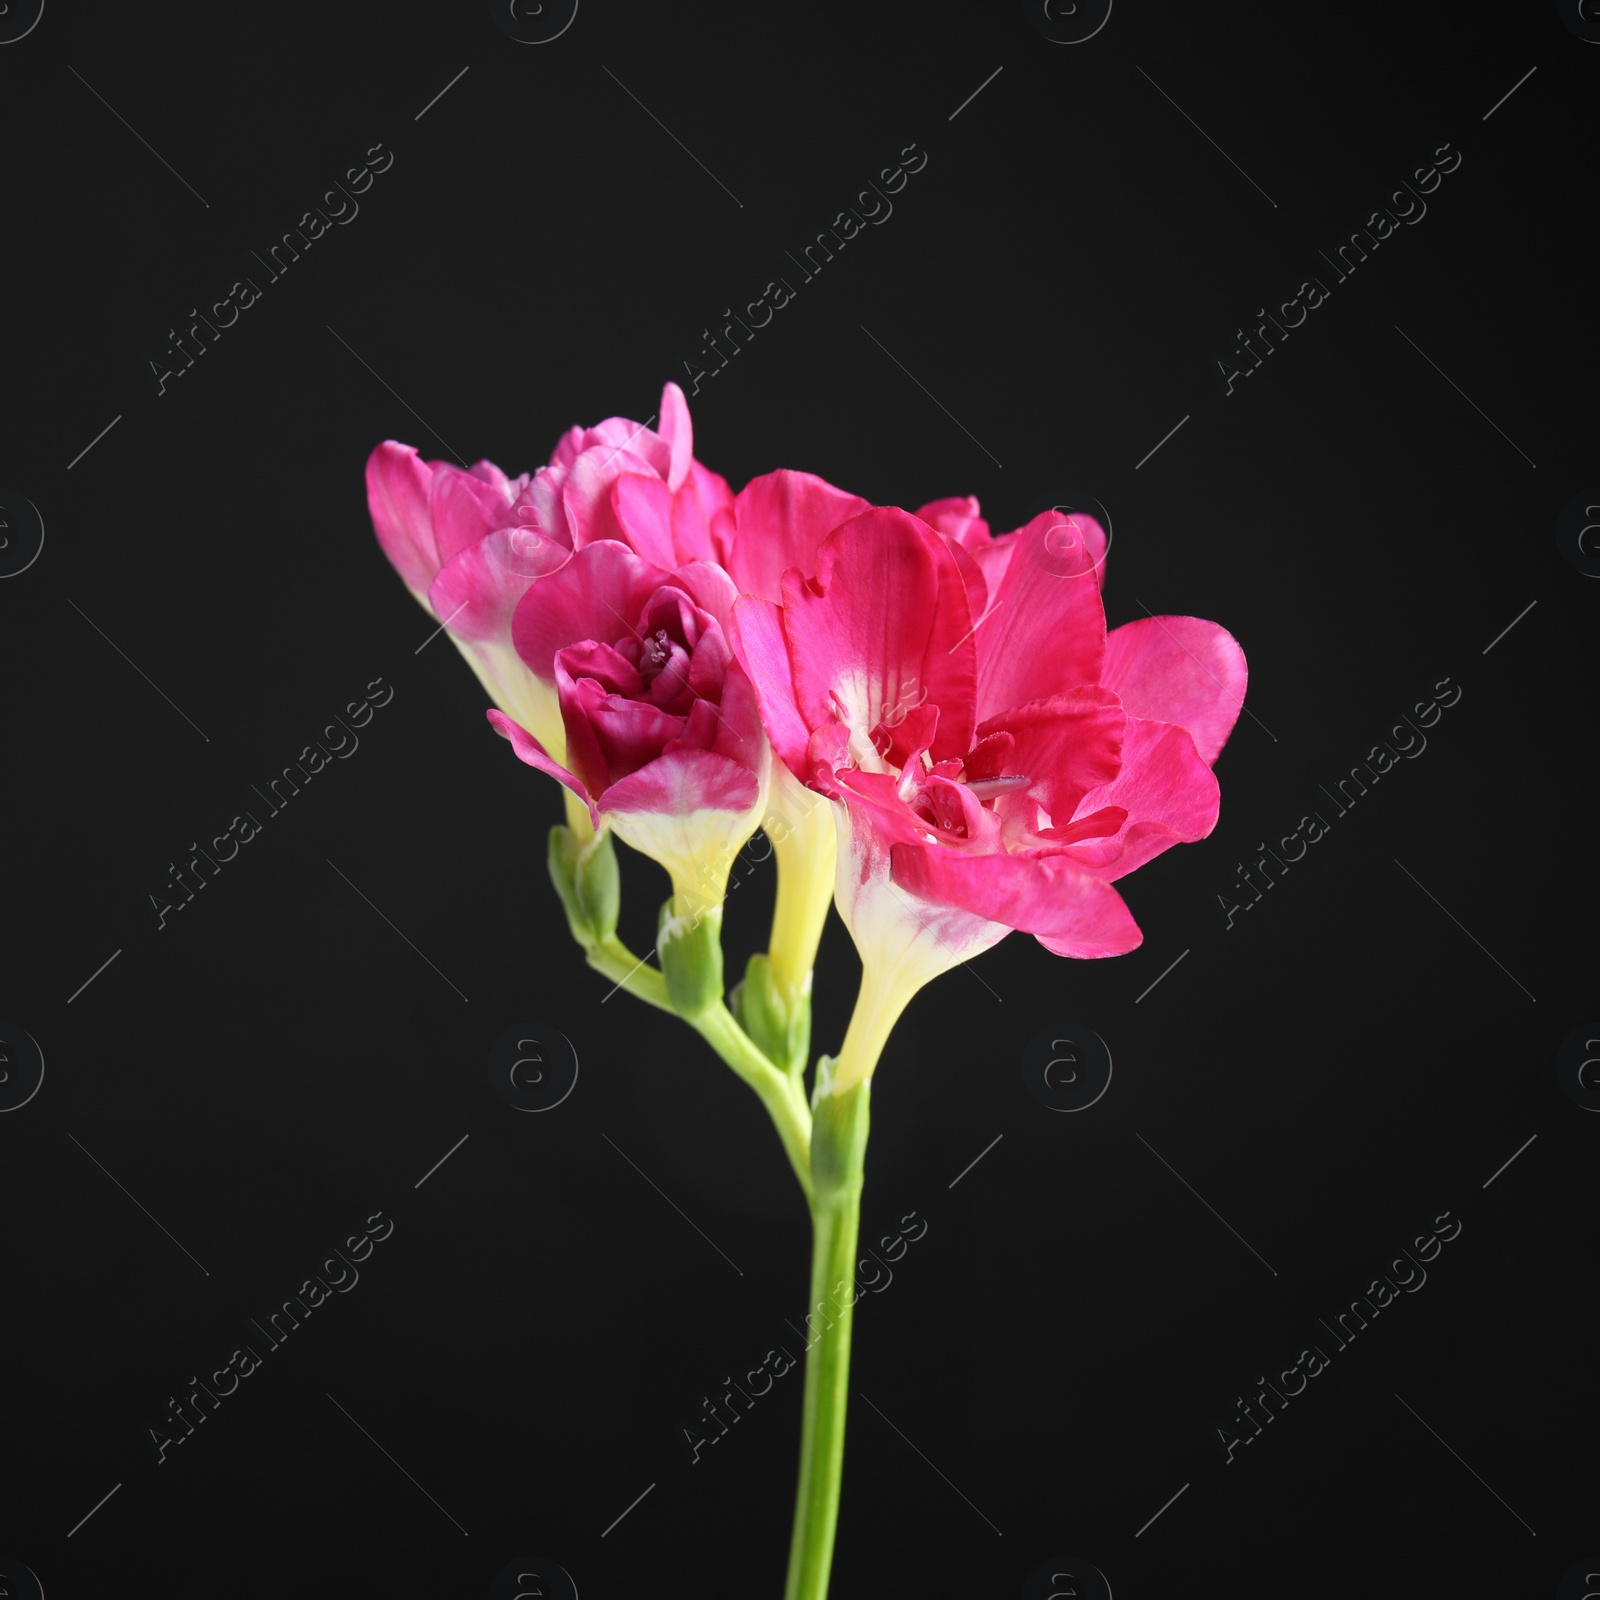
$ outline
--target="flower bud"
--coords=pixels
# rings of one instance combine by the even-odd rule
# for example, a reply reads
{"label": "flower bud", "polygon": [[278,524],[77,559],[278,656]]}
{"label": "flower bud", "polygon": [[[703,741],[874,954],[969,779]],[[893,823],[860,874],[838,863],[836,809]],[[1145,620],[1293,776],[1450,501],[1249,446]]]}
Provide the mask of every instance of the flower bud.
{"label": "flower bud", "polygon": [[775,975],[768,955],[757,953],[751,956],[742,981],[729,1001],[735,1017],[756,1046],[779,1068],[797,1076],[805,1071],[809,1049],[811,1014],[808,974],[804,992],[791,997]]}
{"label": "flower bud", "polygon": [[620,874],[609,832],[604,830],[582,843],[568,826],[556,825],[549,834],[548,868],[553,882],[562,901],[574,939],[586,950],[614,936],[620,903]]}
{"label": "flower bud", "polygon": [[857,1082],[835,1091],[832,1059],[826,1056],[819,1058],[816,1089],[812,1097],[813,1113],[811,1160],[815,1206],[858,1203],[862,1183],[864,1154],[870,1119],[871,1080]]}
{"label": "flower bud", "polygon": [[676,895],[662,906],[656,947],[669,998],[680,1015],[692,1018],[723,999],[724,988],[721,942],[722,905],[701,905],[687,915],[676,915],[674,909],[678,902]]}

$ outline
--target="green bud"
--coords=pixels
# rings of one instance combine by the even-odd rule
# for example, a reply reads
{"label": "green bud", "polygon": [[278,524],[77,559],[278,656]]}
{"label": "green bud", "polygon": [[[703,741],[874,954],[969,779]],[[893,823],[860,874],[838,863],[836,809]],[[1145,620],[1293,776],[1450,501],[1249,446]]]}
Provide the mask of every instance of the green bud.
{"label": "green bud", "polygon": [[692,1018],[722,999],[724,991],[723,965],[720,939],[722,920],[722,906],[705,907],[687,916],[674,915],[675,900],[669,899],[661,909],[657,942],[658,955],[669,998],[678,1014]]}
{"label": "green bud", "polygon": [[803,1075],[808,1058],[811,1022],[810,991],[791,999],[774,974],[769,958],[758,952],[750,957],[745,974],[729,1003],[734,1015],[756,1046],[775,1064],[792,1075]]}
{"label": "green bud", "polygon": [[811,1152],[814,1205],[857,1201],[863,1181],[864,1157],[870,1118],[870,1080],[859,1082],[838,1093],[831,1092],[833,1060],[826,1056],[819,1058],[816,1088],[812,1097],[813,1118]]}
{"label": "green bud", "polygon": [[574,940],[587,950],[614,936],[620,903],[620,874],[609,830],[602,831],[582,845],[566,825],[552,827],[549,837],[548,864],[551,879],[562,901]]}

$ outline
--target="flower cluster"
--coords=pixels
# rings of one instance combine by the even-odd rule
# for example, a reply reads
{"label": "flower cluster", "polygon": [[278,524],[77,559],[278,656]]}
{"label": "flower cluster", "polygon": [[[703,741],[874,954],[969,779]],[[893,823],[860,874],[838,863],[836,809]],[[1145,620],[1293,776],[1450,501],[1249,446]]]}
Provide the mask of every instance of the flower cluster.
{"label": "flower cluster", "polygon": [[[873,505],[804,471],[777,470],[738,491],[695,459],[687,402],[669,382],[653,429],[618,418],[568,432],[536,474],[510,478],[486,460],[462,470],[387,441],[367,463],[368,500],[380,543],[412,593],[457,643],[496,706],[486,714],[520,759],[563,785],[568,821],[550,832],[550,874],[589,963],[637,996],[686,1020],[762,1098],[811,1210],[813,1242],[808,1314],[855,1277],[872,1074],[895,1022],[923,983],[1019,929],[1056,954],[1087,959],[1131,951],[1142,938],[1114,883],[1167,848],[1209,834],[1219,811],[1213,766],[1242,705],[1247,673],[1239,645],[1213,622],[1151,615],[1107,632],[1101,596],[1108,540],[1092,518],[1050,512],[995,536],[971,497],[936,500],[913,512]],[[854,1297],[845,1295],[807,1349],[798,1486],[786,1592],[796,1600],[826,1600],[838,1513]],[[720,927],[730,865],[758,827],[769,835],[779,877],[771,939],[725,998]],[[808,1097],[811,970],[830,903],[849,927],[862,962],[861,990],[838,1057],[819,1056]],[[620,878],[612,836],[661,862],[673,880],[657,933],[657,970],[616,938]]]}
{"label": "flower cluster", "polygon": [[[809,1005],[810,968],[830,898],[851,932],[863,963],[863,990],[844,1045],[817,1090],[834,1093],[868,1078],[903,1006],[930,978],[1020,929],[1058,955],[1086,958],[1126,953],[1142,938],[1114,883],[1172,845],[1208,835],[1219,812],[1213,766],[1242,705],[1247,673],[1241,648],[1221,626],[1189,617],[1146,617],[1107,632],[1102,601],[1106,538],[1092,518],[1050,512],[995,536],[970,497],[938,500],[911,511],[873,505],[806,472],[780,469],[738,491],[695,459],[687,402],[669,382],[654,430],[620,418],[568,432],[536,474],[510,478],[486,460],[464,471],[388,441],[368,461],[367,487],[377,538],[410,590],[455,639],[496,705],[487,715],[523,762],[555,777],[569,793],[563,895],[580,939],[601,945],[616,925],[584,871],[610,833],[665,865],[675,889],[663,919],[662,967],[672,977],[669,946],[719,916],[730,862],[759,826],[772,833],[780,876],[778,918],[761,973],[769,1012]],[[678,1010],[721,1002],[719,960],[715,993],[670,987]]]}

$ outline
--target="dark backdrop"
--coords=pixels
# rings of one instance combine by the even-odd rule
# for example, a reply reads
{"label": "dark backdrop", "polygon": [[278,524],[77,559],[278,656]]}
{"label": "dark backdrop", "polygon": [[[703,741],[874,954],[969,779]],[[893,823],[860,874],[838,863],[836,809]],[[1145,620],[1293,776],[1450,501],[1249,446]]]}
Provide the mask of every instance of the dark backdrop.
{"label": "dark backdrop", "polygon": [[[1581,248],[1599,54],[1549,5],[1406,12],[1118,6],[1092,39],[1058,44],[1019,7],[655,7],[588,0],[559,39],[519,44],[479,4],[142,9],[50,3],[32,33],[0,48],[7,181],[5,371],[6,1026],[12,1091],[42,1049],[43,1085],[1,1121],[7,1465],[0,1557],[28,1564],[50,1594],[481,1594],[514,1558],[559,1561],[584,1595],[780,1593],[793,1488],[801,1378],[785,1377],[694,1463],[680,1435],[803,1311],[807,1217],[758,1102],[684,1026],[614,994],[570,945],[542,860],[559,799],[488,730],[478,684],[395,579],[370,533],[361,468],[381,438],[530,471],[571,423],[654,413],[663,381],[728,360],[690,395],[699,456],[734,482],[801,466],[882,503],[975,492],[998,529],[1092,495],[1111,519],[1110,622],[1173,611],[1222,621],[1249,654],[1250,704],[1220,761],[1221,823],[1123,884],[1146,941],[1123,960],[1070,964],[1018,935],[925,991],[891,1041],[877,1082],[864,1231],[929,1224],[860,1313],[835,1595],[1022,1594],[1031,1571],[1092,1562],[1119,1595],[1548,1594],[1591,1553],[1595,1219],[1594,1094],[1575,1076],[1592,1019],[1593,567],[1578,546],[1594,484],[1593,265]],[[143,1434],[376,1212],[395,1225],[339,1292],[158,1465]],[[376,680],[394,692],[338,758],[162,928],[147,908],[260,786]],[[1237,1411],[1339,1311],[1447,1211],[1462,1228],[1382,1314],[1256,1437]],[[491,1091],[485,1061],[507,1029],[570,1039],[581,1071],[562,1106],[525,1116]],[[1114,1058],[1110,1089],[1078,1115],[1042,1106],[1023,1078],[1028,1041],[1091,1028]],[[391,156],[349,216],[274,282],[249,264],[353,166]],[[785,262],[912,144],[927,163],[810,283]],[[1420,702],[1459,693],[1414,750],[1341,814],[1322,795]],[[1324,259],[1418,168],[1461,160],[1344,282]],[[838,1048],[857,968],[836,920],[818,966],[817,1046]],[[170,336],[249,275],[260,298],[180,376]],[[730,910],[730,968],[761,939],[773,868],[750,858]],[[736,356],[720,328],[781,275],[795,299]],[[646,944],[666,881],[630,855],[624,932]],[[1253,863],[1315,809],[1328,832],[1287,874]],[[1328,298],[1282,343],[1261,318],[1320,276]]]}

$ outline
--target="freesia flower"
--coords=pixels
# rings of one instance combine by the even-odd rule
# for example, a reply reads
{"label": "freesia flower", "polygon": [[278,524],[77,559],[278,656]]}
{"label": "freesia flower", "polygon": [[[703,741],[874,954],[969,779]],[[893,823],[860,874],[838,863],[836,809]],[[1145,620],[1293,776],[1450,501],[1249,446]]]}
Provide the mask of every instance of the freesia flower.
{"label": "freesia flower", "polygon": [[526,669],[557,696],[565,761],[542,739],[499,710],[487,714],[524,762],[554,776],[583,803],[596,830],[609,825],[624,841],[665,865],[673,879],[678,915],[687,916],[721,904],[730,862],[761,822],[769,774],[769,751],[751,686],[732,654],[725,631],[737,593],[726,573],[709,562],[692,561],[669,572],[618,540],[588,543],[559,570],[532,583],[517,605],[512,623],[513,644]]}
{"label": "freesia flower", "polygon": [[[834,1307],[807,1348],[799,1480],[786,1593],[825,1600],[838,1516],[861,1198],[874,1069],[893,1024],[925,981],[1019,930],[1057,954],[1085,958],[1126,953],[1142,938],[1114,883],[1170,846],[1209,834],[1218,812],[1214,764],[1243,701],[1245,657],[1223,628],[1189,617],[1150,617],[1107,633],[1101,595],[1108,540],[1093,519],[1050,512],[996,537],[970,496],[933,501],[915,512],[875,507],[807,472],[780,470],[752,479],[739,493],[694,459],[687,403],[670,382],[657,419],[570,429],[538,473],[510,479],[487,460],[462,470],[387,441],[367,463],[369,501],[379,541],[415,597],[454,638],[496,704],[486,715],[520,759],[563,785],[569,822],[549,831],[549,873],[588,964],[636,996],[685,1020],[762,1099],[812,1214],[811,1308]],[[720,927],[731,862],[759,826],[772,836],[779,874],[772,939],[725,999]],[[829,902],[836,902],[862,958],[861,990],[838,1059],[820,1058],[808,1096],[811,968]],[[662,911],[654,970],[616,936],[621,889],[613,833],[668,868],[674,895]]]}
{"label": "freesia flower", "polygon": [[702,555],[710,552],[709,518],[733,499],[724,481],[692,460],[692,425],[678,385],[668,382],[662,393],[659,431],[619,417],[587,429],[571,428],[558,443],[546,467],[511,479],[488,460],[467,469],[421,458],[415,448],[387,440],[370,455],[366,471],[369,506],[379,542],[412,594],[450,634],[495,703],[561,757],[565,734],[553,687],[528,672],[511,640],[511,615],[531,583],[558,568],[588,542],[621,536],[613,511],[612,486],[626,473],[662,486],[674,505],[683,543]]}
{"label": "freesia flower", "polygon": [[1220,796],[1211,768],[1237,716],[1247,678],[1242,650],[1223,628],[1194,618],[1147,618],[1106,633],[1100,590],[1105,540],[1092,520],[1046,512],[1013,534],[991,540],[973,502],[941,502],[923,509],[932,522],[897,509],[867,509],[824,538],[813,565],[784,572],[779,600],[743,597],[735,608],[734,645],[757,690],[764,726],[788,770],[832,801],[840,839],[835,899],[863,958],[862,996],[832,1077],[837,1090],[870,1076],[886,1037],[909,999],[930,978],[1020,929],[1060,956],[1099,957],[1135,949],[1142,936],[1112,883],[1172,845],[1204,837],[1215,824]]}
{"label": "freesia flower", "polygon": [[[618,540],[663,567],[686,561],[713,561],[727,573],[737,591],[777,600],[783,571],[794,564],[811,571],[821,542],[842,522],[867,509],[870,503],[807,472],[782,469],[753,478],[735,496],[721,478],[696,465],[682,487],[674,491],[671,479],[630,469],[612,479],[607,493],[567,501],[573,535],[580,547],[597,538]],[[774,847],[778,877],[777,900],[766,959],[790,1010],[808,999],[815,952],[833,893],[836,833],[829,806],[795,779],[781,760],[770,763],[768,814],[763,820]]]}

